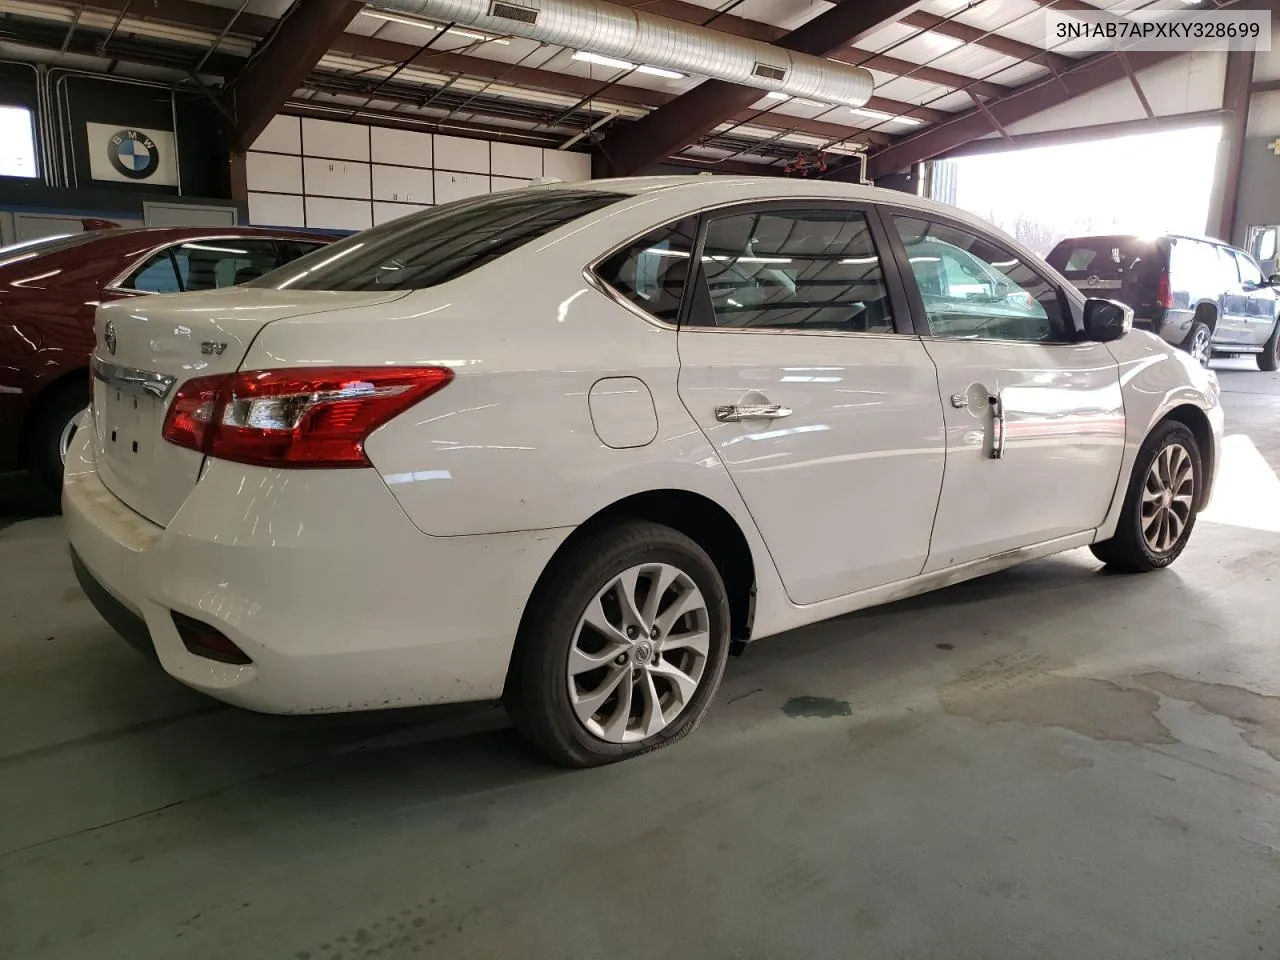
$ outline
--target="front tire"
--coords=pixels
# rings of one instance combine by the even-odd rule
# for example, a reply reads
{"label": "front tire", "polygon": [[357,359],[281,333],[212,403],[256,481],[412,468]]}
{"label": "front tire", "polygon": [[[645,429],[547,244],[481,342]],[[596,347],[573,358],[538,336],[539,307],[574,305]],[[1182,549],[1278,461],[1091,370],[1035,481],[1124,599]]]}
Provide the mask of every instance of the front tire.
{"label": "front tire", "polygon": [[1183,344],[1183,349],[1203,366],[1208,366],[1212,356],[1212,332],[1209,326],[1201,321],[1195,321]]}
{"label": "front tire", "polygon": [[1123,572],[1147,572],[1169,566],[1182,553],[1194,527],[1203,479],[1201,454],[1195,436],[1188,427],[1178,421],[1164,421],[1152,431],[1139,449],[1116,532],[1110,539],[1091,545],[1091,552],[1110,568]]}
{"label": "front tire", "polygon": [[1257,356],[1258,365],[1260,370],[1266,372],[1273,372],[1280,368],[1280,321],[1278,321],[1263,349],[1262,353]]}
{"label": "front tire", "polygon": [[712,560],[698,544],[672,528],[649,522],[619,521],[588,536],[555,561],[525,613],[504,700],[519,732],[548,759],[570,767],[589,767],[621,760],[666,746],[688,735],[702,719],[722,679],[729,648],[730,615],[726,588]]}

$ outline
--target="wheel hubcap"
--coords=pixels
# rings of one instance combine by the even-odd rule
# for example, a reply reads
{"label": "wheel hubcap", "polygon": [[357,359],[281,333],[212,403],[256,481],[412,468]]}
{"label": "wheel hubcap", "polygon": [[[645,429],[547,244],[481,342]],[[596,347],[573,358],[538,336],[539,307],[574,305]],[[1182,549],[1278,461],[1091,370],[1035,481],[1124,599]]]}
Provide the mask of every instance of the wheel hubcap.
{"label": "wheel hubcap", "polygon": [[1172,444],[1159,451],[1148,472],[1143,489],[1141,520],[1143,536],[1148,548],[1156,554],[1169,553],[1179,541],[1191,517],[1195,491],[1195,479],[1193,463],[1187,450],[1179,444]]}
{"label": "wheel hubcap", "polygon": [[692,700],[705,671],[710,648],[710,627],[706,601],[691,577],[675,566],[661,562],[633,566],[611,579],[588,604],[577,625],[568,658],[567,679],[570,702],[580,722],[592,735],[613,743],[637,742],[656,735],[675,721]]}

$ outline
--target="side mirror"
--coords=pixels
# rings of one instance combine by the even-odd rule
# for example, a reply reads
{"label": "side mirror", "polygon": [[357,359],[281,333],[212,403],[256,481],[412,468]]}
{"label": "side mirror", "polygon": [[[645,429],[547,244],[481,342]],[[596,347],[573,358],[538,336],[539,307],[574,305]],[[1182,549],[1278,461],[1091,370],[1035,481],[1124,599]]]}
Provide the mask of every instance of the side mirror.
{"label": "side mirror", "polygon": [[1116,301],[1089,297],[1085,302],[1083,315],[1085,340],[1096,342],[1108,342],[1117,340],[1129,333],[1133,325],[1133,312],[1131,308]]}
{"label": "side mirror", "polygon": [[1280,273],[1273,273],[1268,277],[1267,285],[1274,287],[1280,287]]}

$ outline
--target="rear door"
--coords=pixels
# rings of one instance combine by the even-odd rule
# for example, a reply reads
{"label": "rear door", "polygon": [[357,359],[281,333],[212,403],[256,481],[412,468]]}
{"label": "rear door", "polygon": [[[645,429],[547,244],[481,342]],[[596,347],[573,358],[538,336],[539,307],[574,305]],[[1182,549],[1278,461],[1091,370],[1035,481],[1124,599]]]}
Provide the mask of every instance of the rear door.
{"label": "rear door", "polygon": [[1252,343],[1253,317],[1254,308],[1250,298],[1250,290],[1241,274],[1241,265],[1231,248],[1218,245],[1213,246],[1220,269],[1218,285],[1221,290],[1221,315],[1214,343],[1248,345]]}
{"label": "rear door", "polygon": [[[907,290],[928,352],[937,365],[939,389],[946,420],[946,467],[926,573],[1096,528],[1105,516],[1117,484],[1126,435],[1117,363],[1104,344],[1073,342],[1071,311],[1063,293],[1035,267],[994,239],[941,217],[904,210],[890,216],[890,235],[918,288]],[[973,290],[969,283],[937,287],[931,257],[948,248],[961,250],[1002,282],[994,289]],[[1115,266],[1110,244],[1093,251]]]}
{"label": "rear door", "polygon": [[925,562],[943,471],[943,423],[933,364],[911,325],[899,278],[875,211],[867,206],[829,202],[772,202],[717,211],[705,217],[678,339],[681,366],[678,384],[680,399],[718,453],[763,537],[792,601],[811,603],[917,575]]}

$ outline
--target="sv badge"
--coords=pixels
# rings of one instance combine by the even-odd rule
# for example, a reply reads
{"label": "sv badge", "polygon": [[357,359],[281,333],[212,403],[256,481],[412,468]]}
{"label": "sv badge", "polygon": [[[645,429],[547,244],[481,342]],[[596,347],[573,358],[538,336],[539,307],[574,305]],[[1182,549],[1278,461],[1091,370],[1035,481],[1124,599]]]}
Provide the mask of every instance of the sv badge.
{"label": "sv badge", "polygon": [[216,355],[221,356],[229,345],[225,342],[202,341],[201,346],[201,353],[205,355]]}

